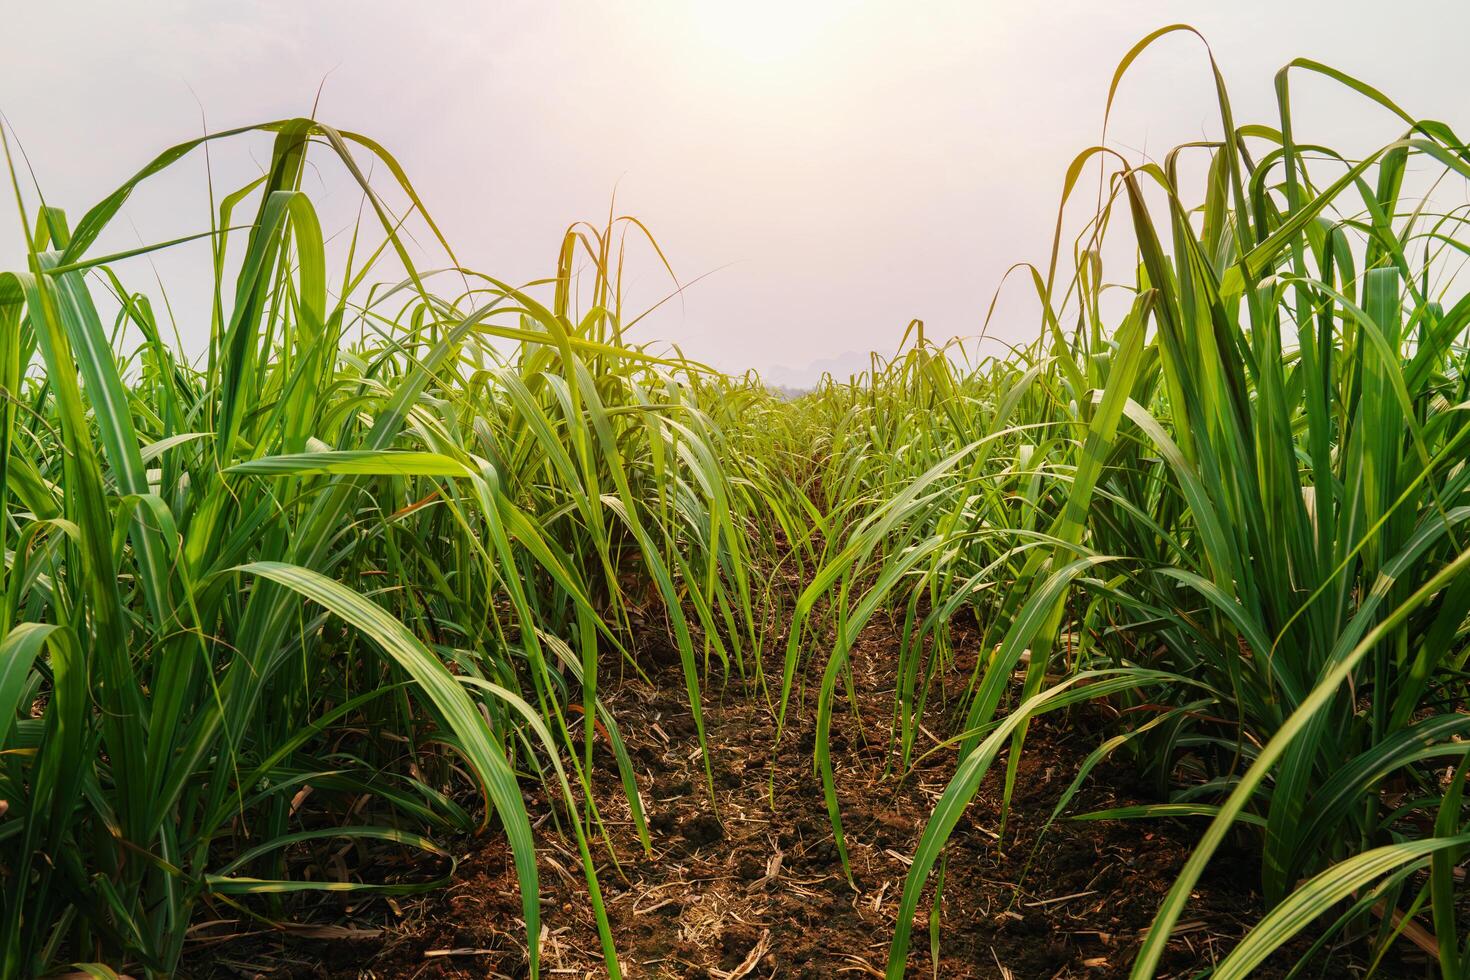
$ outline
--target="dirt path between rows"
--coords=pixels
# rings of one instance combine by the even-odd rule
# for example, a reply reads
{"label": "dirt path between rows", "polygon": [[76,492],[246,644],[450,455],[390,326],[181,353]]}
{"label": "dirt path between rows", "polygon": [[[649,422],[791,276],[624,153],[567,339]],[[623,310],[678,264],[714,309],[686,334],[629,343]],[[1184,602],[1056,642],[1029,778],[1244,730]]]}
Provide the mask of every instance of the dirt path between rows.
{"label": "dirt path between rows", "polygon": [[[883,775],[894,686],[895,635],[880,624],[866,631],[852,654],[857,704],[840,695],[834,722],[833,751],[856,888],[843,878],[811,756],[815,691],[811,687],[773,756],[774,723],[758,693],[738,679],[705,695],[708,741],[712,746],[719,820],[709,806],[695,732],[671,650],[644,651],[654,684],[628,679],[605,694],[628,744],[651,825],[654,853],[646,858],[638,842],[610,754],[600,745],[596,795],[621,867],[621,875],[603,847],[595,852],[625,977],[725,979],[882,977],[908,862],[931,809],[954,768],[953,750],[935,750],[903,781]],[[1042,838],[1039,832],[1085,756],[1101,739],[1098,709],[1078,709],[1034,726],[1020,766],[1014,808],[1003,839],[998,839],[1000,764],[969,808],[949,847],[937,963],[928,943],[932,884],[916,919],[909,976],[947,979],[1125,977],[1141,936],[1202,828],[1201,823],[1058,820]],[[273,935],[198,947],[190,962],[216,976],[267,975],[442,978],[522,977],[527,974],[519,895],[505,842],[495,835],[458,844],[463,858],[452,886],[419,899],[336,907],[336,927],[359,931],[326,941]],[[1191,977],[1225,954],[1260,912],[1253,857],[1229,849],[1214,861],[1168,950],[1161,977]],[[544,818],[539,830],[543,894],[543,974],[552,978],[603,978],[600,949],[575,850]],[[1066,811],[1075,814],[1149,799],[1122,763],[1101,766]],[[1336,952],[1304,975],[1345,979],[1366,972],[1349,953]],[[1410,950],[1382,976],[1423,976],[1425,961]],[[1256,975],[1281,976],[1307,944],[1300,941]],[[974,663],[972,651],[945,680],[954,694]],[[926,736],[948,723],[937,702],[926,721]],[[775,807],[766,797],[774,775]]]}

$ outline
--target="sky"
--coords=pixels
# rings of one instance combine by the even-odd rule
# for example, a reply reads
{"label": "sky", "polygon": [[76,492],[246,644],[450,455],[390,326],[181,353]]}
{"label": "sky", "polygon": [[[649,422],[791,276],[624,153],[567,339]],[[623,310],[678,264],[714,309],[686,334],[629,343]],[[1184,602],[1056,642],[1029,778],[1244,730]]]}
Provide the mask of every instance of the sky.
{"label": "sky", "polygon": [[[605,221],[612,203],[650,228],[685,290],[636,326],[634,339],[676,342],[688,355],[729,370],[755,368],[786,380],[855,351],[893,351],[911,319],[923,318],[929,338],[977,336],[1007,267],[1047,259],[1064,171],[1075,154],[1099,140],[1107,87],[1124,52],[1153,28],[1186,21],[1206,35],[1229,85],[1237,121],[1275,122],[1273,75],[1294,56],[1317,58],[1377,85],[1417,115],[1469,126],[1458,46],[1470,30],[1470,3],[1408,1],[1387,17],[1377,0],[1186,2],[837,2],[833,0],[623,0],[619,2],[435,2],[208,0],[73,0],[65,4],[7,4],[0,17],[13,43],[0,60],[0,107],[45,199],[76,218],[162,149],[202,132],[311,112],[326,123],[372,136],[395,154],[464,264],[516,283],[552,275],[562,233],[575,220]],[[1193,38],[1175,34],[1144,55],[1121,85],[1108,143],[1135,158],[1220,132],[1204,48]],[[208,229],[208,173],[220,194],[260,174],[270,143],[256,137],[196,154],[136,194],[100,248],[119,250]],[[1303,78],[1292,87],[1299,139],[1366,151],[1401,136],[1400,123],[1322,80]],[[196,244],[117,266],[131,287],[155,294],[161,281],[183,345],[197,351],[208,333],[207,250]],[[339,246],[357,211],[356,190],[341,171],[324,163],[306,182]],[[626,287],[633,313],[664,298],[674,285],[647,248],[631,242]],[[1018,344],[1036,336],[1039,317],[1013,279],[988,332]],[[24,246],[9,193],[0,204],[0,269],[24,265]]]}

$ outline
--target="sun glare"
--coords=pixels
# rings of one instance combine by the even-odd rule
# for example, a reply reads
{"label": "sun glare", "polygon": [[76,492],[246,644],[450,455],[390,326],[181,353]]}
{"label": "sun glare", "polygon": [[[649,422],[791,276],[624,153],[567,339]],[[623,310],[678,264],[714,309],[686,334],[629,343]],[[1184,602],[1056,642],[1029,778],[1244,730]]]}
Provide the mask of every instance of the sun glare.
{"label": "sun glare", "polygon": [[704,2],[690,7],[693,32],[708,48],[752,66],[776,67],[803,58],[811,53],[826,32],[839,17],[840,5],[826,2],[794,3],[787,0],[743,0],[743,2]]}

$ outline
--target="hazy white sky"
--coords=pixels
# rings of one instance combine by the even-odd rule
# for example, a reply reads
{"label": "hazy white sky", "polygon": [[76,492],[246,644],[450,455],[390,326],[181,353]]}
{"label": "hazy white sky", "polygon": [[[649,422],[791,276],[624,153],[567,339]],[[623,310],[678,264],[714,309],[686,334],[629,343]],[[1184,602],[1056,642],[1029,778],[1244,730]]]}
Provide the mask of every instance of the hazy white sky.
{"label": "hazy white sky", "polygon": [[[1106,88],[1120,56],[1149,29],[1184,20],[1205,32],[1228,79],[1238,120],[1274,122],[1273,73],[1295,55],[1318,58],[1377,84],[1416,114],[1468,124],[1460,47],[1470,32],[1470,2],[1402,2],[1386,17],[1378,0],[1179,2],[839,2],[796,0],[452,3],[72,0],[51,5],[10,2],[0,17],[11,43],[0,61],[0,106],[23,145],[47,199],[77,216],[162,148],[200,133],[201,106],[211,130],[308,112],[325,76],[319,119],[374,136],[397,155],[464,263],[516,282],[549,275],[562,231],[572,220],[605,218],[611,197],[650,226],[684,281],[718,269],[638,327],[640,336],[680,342],[690,354],[729,368],[799,365],[849,350],[892,349],[910,318],[924,318],[931,337],[976,334],[1002,272],[1016,260],[1046,258],[1063,172],[1074,154],[1098,138]],[[1136,154],[1219,131],[1205,58],[1199,44],[1177,35],[1146,56],[1124,84],[1110,142]],[[1396,121],[1318,80],[1301,80],[1293,90],[1300,138],[1363,150],[1399,136]],[[202,157],[133,198],[116,249],[208,228]],[[198,247],[156,261],[187,344],[208,332]],[[213,153],[216,186],[228,190],[258,173],[269,144],[257,141]],[[316,186],[329,231],[342,229],[355,211],[356,197],[341,174],[324,169]],[[991,331],[1014,341],[1034,337],[1037,320],[1018,296]],[[639,261],[630,277],[633,302],[654,303],[669,286],[650,261]],[[0,267],[22,262],[21,236],[11,219],[0,220]],[[123,265],[129,285],[155,293],[147,262]]]}

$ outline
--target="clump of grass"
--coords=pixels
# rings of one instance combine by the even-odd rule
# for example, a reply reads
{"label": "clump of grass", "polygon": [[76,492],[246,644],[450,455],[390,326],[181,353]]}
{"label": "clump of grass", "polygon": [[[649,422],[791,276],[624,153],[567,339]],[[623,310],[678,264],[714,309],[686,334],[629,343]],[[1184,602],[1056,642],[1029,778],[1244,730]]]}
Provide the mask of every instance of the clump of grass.
{"label": "clump of grass", "polygon": [[[396,895],[440,883],[289,878],[286,852],[332,840],[383,842],[443,855],[426,833],[468,831],[494,820],[514,851],[533,975],[540,924],[535,851],[520,782],[539,773],[579,846],[610,974],[619,972],[591,854],[601,821],[588,791],[594,727],[608,731],[640,837],[650,844],[637,789],[614,719],[598,701],[598,675],[626,658],[631,631],[625,573],[668,614],[696,723],[706,670],[744,670],[757,651],[744,529],[763,500],[735,483],[717,414],[745,386],[623,343],[616,269],[628,222],[570,229],[546,302],[487,276],[418,274],[402,241],[402,224],[363,177],[359,155],[376,160],[435,232],[394,159],[372,141],[304,119],[257,126],[276,140],[266,176],[224,198],[212,237],[219,303],[202,367],[163,342],[149,300],[123,286],[121,258],[92,257],[92,244],[134,188],[206,141],[170,148],[71,227],[59,210],[44,208],[28,226],[30,269],[0,276],[1,532],[6,559],[0,578],[0,715],[5,721],[0,771],[4,976],[35,975],[58,961],[89,959],[171,975],[201,902],[251,915],[279,914],[281,894],[317,890]],[[382,231],[370,259],[329,275],[321,226],[300,182],[309,149],[341,164]],[[408,274],[400,283],[368,288],[361,280],[382,252],[397,253]],[[483,817],[456,802],[462,762],[486,800]],[[571,264],[591,258],[591,305],[577,311]],[[122,310],[109,332],[92,297],[108,290]],[[244,249],[237,278],[225,282],[225,249]],[[572,708],[603,723],[575,735]],[[230,232],[235,214],[253,205],[255,219]],[[123,329],[142,335],[135,350],[119,346]],[[464,288],[457,296],[432,291],[446,281]]]}
{"label": "clump of grass", "polygon": [[[1470,153],[1446,124],[1413,118],[1374,88],[1316,62],[1294,61],[1277,76],[1278,125],[1238,126],[1216,71],[1223,140],[1182,145],[1158,163],[1132,164],[1100,146],[1080,154],[1066,175],[1063,207],[1095,160],[1109,161],[1097,211],[1075,242],[1070,266],[1059,245],[1047,269],[1032,271],[1044,315],[1039,343],[984,371],[962,374],[923,347],[877,374],[857,393],[833,384],[820,397],[841,406],[875,448],[861,459],[857,435],[833,452],[844,488],[874,488],[875,503],[826,558],[798,609],[798,621],[821,595],[835,598],[837,643],[828,660],[818,724],[825,722],[854,632],[883,603],[903,607],[912,637],[896,707],[902,762],[908,759],[924,637],[933,636],[929,662],[947,655],[943,624],[965,605],[987,626],[986,651],[957,715],[961,762],[918,847],[900,910],[887,973],[902,976],[921,891],[963,809],[1006,747],[1005,797],[1009,799],[1029,719],[1088,698],[1112,697],[1133,722],[1089,760],[1082,776],[1108,752],[1127,750],[1155,777],[1166,803],[1102,817],[1208,817],[1205,833],[1142,946],[1133,975],[1150,976],[1204,866],[1229,832],[1255,840],[1269,914],[1213,973],[1241,977],[1308,923],[1335,910],[1337,928],[1365,921],[1372,905],[1431,911],[1442,976],[1465,976],[1470,950],[1457,933],[1453,869],[1470,844],[1462,803],[1470,582],[1466,332],[1470,302],[1444,273],[1464,248],[1463,207],[1441,212],[1405,191],[1410,166],[1434,167],[1446,182],[1470,178]],[[1403,120],[1404,137],[1356,162],[1294,140],[1289,83],[1304,72],[1329,78]],[[1108,235],[1130,234],[1138,261],[1129,283],[1105,282],[1100,261]],[[843,836],[825,739],[815,750],[839,844]],[[1137,56],[1178,26],[1151,34],[1123,59],[1108,100]],[[1196,156],[1207,158],[1202,188],[1181,177]],[[1398,931],[1384,915],[1372,936],[1381,949]],[[1118,320],[1107,314],[1125,290],[1130,302]],[[793,631],[786,675],[804,644]],[[1009,679],[1024,664],[1024,682],[1012,699]]]}

